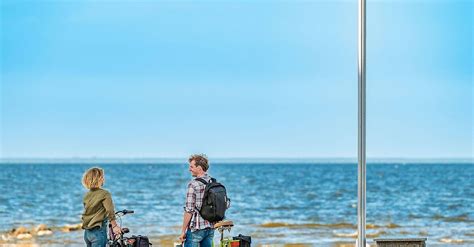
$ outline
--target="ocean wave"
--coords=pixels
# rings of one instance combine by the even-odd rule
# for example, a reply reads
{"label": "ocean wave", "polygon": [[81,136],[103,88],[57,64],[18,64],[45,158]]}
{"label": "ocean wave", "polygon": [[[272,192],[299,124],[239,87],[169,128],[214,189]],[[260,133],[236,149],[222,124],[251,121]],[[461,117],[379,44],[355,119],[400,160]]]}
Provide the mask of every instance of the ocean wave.
{"label": "ocean wave", "polygon": [[366,228],[369,229],[373,229],[386,228],[390,229],[399,228],[402,226],[393,223],[389,223],[386,225],[382,225],[370,224],[366,224]]}
{"label": "ocean wave", "polygon": [[[265,228],[335,228],[337,229],[341,228],[352,229],[357,229],[357,225],[345,222],[335,223],[330,224],[312,223],[297,223],[275,222],[268,222],[257,226]],[[367,224],[366,227],[368,229],[378,229],[385,228],[390,229],[399,228],[402,226],[392,223],[385,225]]]}
{"label": "ocean wave", "polygon": [[[334,232],[333,235],[337,237],[352,238],[357,238],[358,236],[358,232],[356,231],[354,232],[348,233],[344,233]],[[370,233],[366,233],[366,237],[369,238],[373,238],[378,237],[382,235],[387,234],[387,232],[383,231],[379,231]]]}
{"label": "ocean wave", "polygon": [[468,214],[462,214],[455,216],[444,216],[439,214],[435,214],[437,215],[432,216],[432,219],[437,220],[441,220],[447,222],[474,222],[474,220],[472,219],[470,219]]}
{"label": "ocean wave", "polygon": [[428,236],[429,235],[427,231],[420,231],[418,234],[418,235],[423,236]]}
{"label": "ocean wave", "polygon": [[357,228],[357,225],[352,224],[348,223],[341,223],[327,224],[309,223],[305,223],[297,224],[293,223],[277,222],[269,222],[257,226],[267,228],[296,228],[349,228],[354,229],[352,228]]}
{"label": "ocean wave", "polygon": [[356,230],[355,232],[347,233],[342,233],[334,232],[333,235],[337,237],[352,238],[357,238],[358,234]]}
{"label": "ocean wave", "polygon": [[464,243],[464,240],[462,239],[455,239],[447,238],[443,238],[439,240],[439,242],[446,243],[456,244],[460,244]]}

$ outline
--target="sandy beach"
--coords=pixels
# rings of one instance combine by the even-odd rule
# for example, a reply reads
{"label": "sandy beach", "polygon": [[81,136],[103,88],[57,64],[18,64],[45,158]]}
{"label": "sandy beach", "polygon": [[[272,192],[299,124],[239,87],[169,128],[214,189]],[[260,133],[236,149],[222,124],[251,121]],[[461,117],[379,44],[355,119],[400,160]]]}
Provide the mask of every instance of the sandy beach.
{"label": "sandy beach", "polygon": [[[0,247],[30,247],[53,246],[84,246],[82,241],[83,231],[80,224],[68,225],[61,227],[53,227],[49,228],[44,224],[31,228],[22,227],[1,233]],[[358,232],[354,232],[345,234],[336,234],[337,237],[342,237],[348,240],[343,241],[326,241],[322,240],[319,245],[316,235],[311,242],[292,241],[290,236],[277,238],[272,241],[268,241],[261,242],[259,233],[252,234],[252,240],[258,242],[251,245],[259,247],[302,247],[319,246],[342,247],[354,247]],[[177,234],[165,234],[158,236],[149,236],[153,246],[173,246],[177,239]],[[431,245],[436,246],[456,245],[457,246],[471,246],[474,242],[469,239],[459,239],[446,237],[438,239]],[[303,226],[287,225],[280,223],[269,223],[264,226],[269,229],[273,228],[284,227],[288,229],[298,228]],[[385,232],[379,230],[380,234],[367,234],[368,246],[377,246],[371,239],[377,238]],[[380,226],[368,224],[368,229],[374,229],[387,227],[394,228],[399,227],[395,225]],[[216,230],[214,239],[214,243],[218,245],[220,233]],[[227,237],[234,236],[236,232],[230,233],[226,232],[223,236]],[[419,232],[418,236],[429,237],[427,233]],[[170,229],[174,232],[178,232],[179,227],[177,226]],[[305,228],[316,227],[311,225],[304,225]],[[338,227],[349,227],[347,226],[339,225]],[[301,231],[302,235],[308,234]],[[467,233],[466,237],[472,236]]]}
{"label": "sandy beach", "polygon": [[[81,224],[68,225],[61,227],[56,227],[48,228],[46,225],[42,224],[32,228],[20,227],[1,234],[0,246],[5,247],[30,247],[53,246],[83,246],[82,239],[83,230],[81,228]],[[149,237],[154,246],[173,246],[176,241],[176,234],[171,235],[164,235],[157,237]],[[253,246],[266,247],[305,247],[314,246],[314,244],[308,243],[301,243],[297,242],[291,243],[279,243],[277,241],[273,243],[257,244]],[[335,242],[324,246],[341,247],[345,247],[354,246],[354,241],[349,241],[345,242],[341,241],[339,242]],[[281,227],[285,224],[279,223],[274,223],[270,224],[266,224],[265,227],[273,228],[277,227]],[[216,231],[214,241],[217,246],[220,236],[218,231]],[[350,234],[345,237],[356,239],[357,235]],[[224,233],[225,237],[229,237],[229,233]],[[63,235],[59,238],[54,238],[59,235]],[[174,230],[179,229],[176,226]]]}

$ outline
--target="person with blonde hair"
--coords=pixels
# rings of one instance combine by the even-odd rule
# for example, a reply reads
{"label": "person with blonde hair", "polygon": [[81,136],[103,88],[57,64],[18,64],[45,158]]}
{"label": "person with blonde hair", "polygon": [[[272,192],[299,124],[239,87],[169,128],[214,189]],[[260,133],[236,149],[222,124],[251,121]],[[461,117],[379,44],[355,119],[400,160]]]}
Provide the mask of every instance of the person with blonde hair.
{"label": "person with blonde hair", "polygon": [[89,190],[84,196],[83,200],[84,210],[82,217],[82,227],[84,230],[84,240],[87,247],[105,247],[107,243],[107,221],[112,225],[113,232],[117,235],[121,233],[121,229],[117,224],[115,220],[115,215],[114,206],[110,192],[102,188],[105,181],[105,176],[103,168],[94,167],[87,170],[84,174],[82,179],[82,183],[85,188]]}

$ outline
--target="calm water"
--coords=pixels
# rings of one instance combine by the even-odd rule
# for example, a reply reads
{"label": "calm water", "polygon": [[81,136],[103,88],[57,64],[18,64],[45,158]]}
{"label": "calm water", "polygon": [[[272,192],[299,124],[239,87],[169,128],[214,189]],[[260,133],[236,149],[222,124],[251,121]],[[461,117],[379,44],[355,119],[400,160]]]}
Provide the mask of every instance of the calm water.
{"label": "calm water", "polygon": [[[329,246],[336,242],[353,242],[357,221],[357,168],[355,164],[215,164],[211,165],[210,174],[226,185],[232,205],[227,214],[236,224],[230,235],[251,235],[255,244],[304,243]],[[474,246],[474,164],[398,164],[367,165],[367,232],[369,242],[374,238],[409,237],[426,237],[430,246],[461,245]],[[23,165],[2,164],[0,176],[0,231],[4,233],[19,226],[32,227],[41,223],[56,229],[67,224],[79,224],[82,210],[82,197],[85,191],[80,182],[83,172],[91,165],[77,164],[47,164]],[[160,238],[178,235],[182,218],[184,197],[187,181],[191,178],[184,164],[109,164],[101,165],[106,171],[106,188],[112,193],[117,209],[133,209],[137,213],[123,218],[123,223],[134,233]],[[82,232],[63,233],[56,230],[52,236],[35,238],[36,243],[46,243],[52,239],[78,245],[82,243]]]}

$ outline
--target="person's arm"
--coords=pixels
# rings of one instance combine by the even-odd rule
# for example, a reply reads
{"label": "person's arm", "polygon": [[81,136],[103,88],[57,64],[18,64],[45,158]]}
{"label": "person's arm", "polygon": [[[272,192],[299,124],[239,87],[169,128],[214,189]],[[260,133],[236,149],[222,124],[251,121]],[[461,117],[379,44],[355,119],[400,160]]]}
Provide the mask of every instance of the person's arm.
{"label": "person's arm", "polygon": [[103,205],[106,211],[106,214],[112,227],[113,232],[117,235],[118,235],[121,233],[121,229],[120,228],[117,224],[115,220],[115,208],[110,193],[107,192],[103,201]]}
{"label": "person's arm", "polygon": [[186,232],[195,210],[196,196],[194,192],[196,192],[195,191],[193,187],[189,182],[186,196],[186,200],[184,209],[185,211],[183,215],[183,221],[181,234],[179,238],[179,239],[182,243],[185,240],[186,236]]}
{"label": "person's arm", "polygon": [[181,234],[179,238],[179,239],[183,243],[186,238],[186,232],[190,222],[193,214],[188,212],[184,212],[183,217],[183,222]]}
{"label": "person's arm", "polygon": [[[112,227],[114,231],[116,227],[117,228],[120,230],[120,228],[116,222],[115,220],[111,220],[109,221],[112,226]],[[114,232],[115,234],[115,231]]]}

